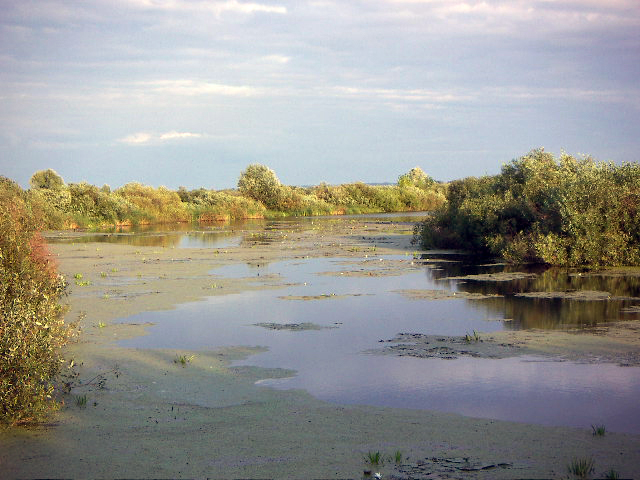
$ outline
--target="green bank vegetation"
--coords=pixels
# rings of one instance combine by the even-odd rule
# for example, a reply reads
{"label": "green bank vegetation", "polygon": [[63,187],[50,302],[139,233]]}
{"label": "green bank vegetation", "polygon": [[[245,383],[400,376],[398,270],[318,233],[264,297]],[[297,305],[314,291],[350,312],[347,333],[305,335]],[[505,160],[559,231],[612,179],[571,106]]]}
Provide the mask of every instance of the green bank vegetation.
{"label": "green bank vegetation", "polygon": [[564,266],[599,266],[640,265],[640,164],[626,163],[618,166],[611,163],[597,162],[589,157],[577,159],[564,153],[557,159],[542,149],[538,149],[504,166],[500,174],[478,178],[472,177],[450,182],[446,201],[418,229],[419,238],[424,248],[446,248],[461,249],[500,257],[514,263],[530,262]]}
{"label": "green bank vegetation", "polygon": [[64,292],[66,282],[57,273],[43,240],[37,232],[44,224],[41,213],[31,207],[26,194],[18,185],[0,176],[0,425],[12,425],[39,422],[57,405],[54,395],[54,381],[62,364],[60,349],[70,337],[73,331],[72,327],[64,323],[63,316],[64,310],[59,301]]}
{"label": "green bank vegetation", "polygon": [[32,177],[24,197],[31,208],[41,213],[48,229],[77,228],[93,228],[109,226],[187,222],[223,221],[233,219],[274,217],[289,215],[295,216],[432,210],[445,201],[446,185],[436,182],[418,167],[401,176],[395,185],[373,186],[359,182],[335,186],[322,183],[313,187],[299,187],[282,185],[274,171],[263,165],[255,164],[247,167],[240,175],[237,189],[219,191],[202,188],[191,190],[181,186],[176,192],[162,186],[157,188],[137,183],[129,183],[112,191],[108,185],[98,187],[85,182],[66,184],[60,175],[51,169],[37,172]]}

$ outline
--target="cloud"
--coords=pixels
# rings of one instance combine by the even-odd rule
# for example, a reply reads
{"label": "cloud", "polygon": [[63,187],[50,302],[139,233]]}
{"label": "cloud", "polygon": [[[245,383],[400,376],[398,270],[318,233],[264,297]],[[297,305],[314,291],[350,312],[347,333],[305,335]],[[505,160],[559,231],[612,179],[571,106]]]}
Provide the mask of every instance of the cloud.
{"label": "cloud", "polygon": [[155,134],[144,132],[140,132],[129,135],[118,140],[119,143],[123,143],[129,145],[136,146],[157,144],[173,140],[194,139],[203,138],[202,134],[187,132],[170,131],[162,134]]}
{"label": "cloud", "polygon": [[422,89],[396,89],[374,88],[363,88],[339,86],[332,89],[333,96],[341,97],[362,98],[368,101],[375,99],[386,101],[429,104],[432,105],[466,102],[473,100],[476,95],[455,93],[448,91],[438,91]]}
{"label": "cloud", "polygon": [[196,80],[156,80],[158,81],[139,82],[138,86],[157,92],[166,94],[186,96],[207,95],[237,96],[244,97],[254,96],[261,93],[261,89],[255,87],[230,85],[214,83]]}
{"label": "cloud", "polygon": [[180,0],[125,0],[124,3],[132,7],[150,10],[159,10],[179,12],[209,12],[218,16],[228,12],[232,13],[247,14],[261,13],[284,14],[288,13],[286,7],[278,5],[270,5],[253,2],[240,2],[236,0],[230,0],[214,2],[208,1],[193,1],[189,2]]}
{"label": "cloud", "polygon": [[[390,6],[393,11],[389,14],[408,21],[419,22],[429,19],[429,29],[452,33],[460,32],[464,34],[481,33],[485,35],[506,34],[519,34],[538,32],[590,31],[607,27],[633,28],[640,25],[640,18],[637,0],[613,0],[605,2],[598,0],[379,0],[385,5]],[[533,32],[528,30],[534,26]]]}
{"label": "cloud", "polygon": [[160,135],[159,138],[161,141],[166,140],[178,139],[195,138],[201,138],[203,135],[189,132],[182,132],[172,131]]}
{"label": "cloud", "polygon": [[265,62],[266,63],[279,64],[283,65],[289,63],[291,59],[290,57],[282,55],[277,55],[273,54],[275,55],[269,55],[261,57],[261,60]]}

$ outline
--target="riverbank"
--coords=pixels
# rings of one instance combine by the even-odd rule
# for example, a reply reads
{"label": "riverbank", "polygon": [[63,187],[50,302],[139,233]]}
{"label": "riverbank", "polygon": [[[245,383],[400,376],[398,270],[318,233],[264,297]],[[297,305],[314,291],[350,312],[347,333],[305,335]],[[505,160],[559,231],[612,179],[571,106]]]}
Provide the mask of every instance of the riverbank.
{"label": "riverbank", "polygon": [[[254,264],[312,256],[364,259],[367,255],[405,252],[412,253],[410,224],[357,220],[346,222],[327,222],[302,229],[282,229],[237,246],[223,249],[143,247],[98,243],[55,244],[52,249],[71,286],[69,320],[81,319],[82,333],[78,342],[69,347],[67,354],[77,365],[68,370],[71,392],[63,397],[65,405],[46,426],[0,432],[0,465],[7,478],[56,477],[91,478],[361,478],[365,470],[381,471],[386,478],[559,478],[567,476],[567,466],[576,458],[594,457],[596,477],[613,468],[623,477],[640,476],[640,436],[608,432],[604,437],[593,436],[590,429],[548,427],[465,417],[452,414],[388,408],[334,405],[322,402],[301,391],[277,391],[255,385],[259,379],[291,375],[288,371],[228,366],[258,350],[250,347],[230,347],[212,351],[141,350],[118,347],[116,341],[145,333],[146,326],[113,322],[144,311],[163,310],[208,296],[240,293],[255,289],[276,289],[283,286],[280,278],[227,278],[209,273],[213,268],[238,262]],[[511,341],[541,352],[545,349],[535,343],[574,345],[575,351],[587,354],[595,342],[607,339],[606,351],[637,349],[637,329],[616,335],[615,329],[581,334],[586,343],[561,342],[566,332],[507,332]],[[404,459],[397,466],[393,460],[374,468],[363,460],[367,453],[379,451],[392,457],[398,450]],[[374,274],[393,274],[379,269]]]}

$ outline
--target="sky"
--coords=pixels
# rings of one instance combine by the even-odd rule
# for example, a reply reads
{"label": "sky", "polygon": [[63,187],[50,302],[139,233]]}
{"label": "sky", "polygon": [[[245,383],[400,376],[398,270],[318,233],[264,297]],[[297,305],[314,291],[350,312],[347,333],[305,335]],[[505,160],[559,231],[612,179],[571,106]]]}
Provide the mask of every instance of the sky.
{"label": "sky", "polygon": [[499,173],[502,165],[538,147],[552,153],[587,154],[600,161],[637,162],[640,158],[640,0],[21,0],[0,0],[0,173],[27,187],[32,173],[52,167],[69,183],[85,181],[114,188],[133,181],[155,186],[222,189],[235,187],[242,170],[254,163],[268,165],[287,185],[358,182],[393,182],[416,165],[440,181]]}

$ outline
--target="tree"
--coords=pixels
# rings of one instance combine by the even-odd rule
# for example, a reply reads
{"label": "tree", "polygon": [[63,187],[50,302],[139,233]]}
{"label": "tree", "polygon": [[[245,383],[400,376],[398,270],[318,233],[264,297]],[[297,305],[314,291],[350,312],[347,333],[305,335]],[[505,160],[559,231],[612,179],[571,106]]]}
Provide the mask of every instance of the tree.
{"label": "tree", "polygon": [[64,180],[58,173],[51,169],[44,170],[38,171],[34,173],[30,180],[30,186],[34,189],[45,189],[54,190],[62,188],[65,184]]}
{"label": "tree", "polygon": [[273,170],[261,164],[251,164],[242,172],[238,182],[238,189],[243,195],[263,203],[268,208],[274,210],[279,209],[286,192]]}
{"label": "tree", "polygon": [[415,167],[405,174],[400,176],[398,180],[398,186],[403,187],[412,186],[426,190],[434,185],[435,181],[428,175],[419,167]]}

